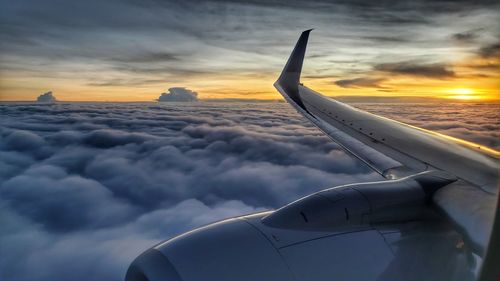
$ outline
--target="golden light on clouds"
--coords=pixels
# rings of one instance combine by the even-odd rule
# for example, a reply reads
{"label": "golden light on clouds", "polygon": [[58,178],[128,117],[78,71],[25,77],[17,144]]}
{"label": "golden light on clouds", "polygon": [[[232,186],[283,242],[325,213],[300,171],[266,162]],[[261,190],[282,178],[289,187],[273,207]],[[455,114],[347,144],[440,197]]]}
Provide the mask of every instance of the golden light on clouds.
{"label": "golden light on clouds", "polygon": [[446,97],[451,99],[466,100],[473,100],[482,98],[478,96],[464,95],[455,95],[457,96],[452,96]]}

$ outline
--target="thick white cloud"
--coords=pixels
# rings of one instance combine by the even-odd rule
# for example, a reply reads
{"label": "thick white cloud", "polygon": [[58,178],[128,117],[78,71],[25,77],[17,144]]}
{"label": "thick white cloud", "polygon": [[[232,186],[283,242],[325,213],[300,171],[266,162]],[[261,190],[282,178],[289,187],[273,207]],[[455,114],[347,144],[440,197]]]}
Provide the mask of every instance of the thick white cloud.
{"label": "thick white cloud", "polygon": [[51,91],[50,91],[41,95],[37,98],[37,102],[48,103],[52,102],[56,102],[57,101],[56,98]]}
{"label": "thick white cloud", "polygon": [[[312,192],[336,185],[380,178],[361,163],[342,152],[339,147],[299,116],[287,104],[275,103],[244,104],[240,103],[184,103],[106,104],[0,105],[0,203],[0,253],[0,280],[81,280],[83,275],[86,280],[121,280],[129,263],[142,251],[160,241],[201,225],[227,217],[275,208]],[[407,105],[359,104],[364,108],[411,123],[480,142],[498,148],[498,122],[492,122],[499,105]]]}
{"label": "thick white cloud", "polygon": [[197,101],[197,97],[198,93],[182,87],[172,87],[174,88],[169,88],[167,93],[163,93],[159,96],[158,101],[161,102],[186,102]]}

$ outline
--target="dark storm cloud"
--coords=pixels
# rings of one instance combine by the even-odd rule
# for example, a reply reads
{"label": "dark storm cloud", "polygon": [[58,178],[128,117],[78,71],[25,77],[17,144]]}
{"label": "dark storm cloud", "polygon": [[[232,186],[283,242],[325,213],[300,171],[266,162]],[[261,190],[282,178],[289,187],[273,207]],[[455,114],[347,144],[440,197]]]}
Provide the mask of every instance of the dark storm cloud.
{"label": "dark storm cloud", "polygon": [[443,79],[450,78],[455,76],[455,72],[449,69],[448,66],[441,64],[423,64],[415,62],[400,62],[396,63],[387,63],[381,64],[374,66],[374,70],[396,74],[416,76],[431,78],[439,79]]}
{"label": "dark storm cloud", "polygon": [[[121,280],[130,261],[148,247],[179,233],[222,218],[274,208],[320,189],[346,183],[380,179],[373,172],[341,151],[339,147],[301,118],[284,103],[258,103],[251,105],[239,103],[207,103],[190,104],[64,104],[0,105],[0,203],[1,221],[0,244],[4,255],[0,262],[0,279],[5,280],[82,280]],[[498,105],[465,105],[443,106],[359,104],[369,111],[499,148]]]}
{"label": "dark storm cloud", "polygon": [[494,43],[481,47],[478,52],[479,55],[484,58],[496,58],[500,57],[500,42],[495,42],[497,43]]}
{"label": "dark storm cloud", "polygon": [[470,43],[475,41],[479,36],[478,34],[472,31],[466,31],[468,32],[464,32],[452,34],[452,38],[457,41],[465,43]]}
{"label": "dark storm cloud", "polygon": [[362,88],[366,87],[371,88],[384,88],[379,84],[382,82],[387,79],[381,78],[376,78],[362,77],[360,78],[348,79],[338,80],[333,83],[337,85],[337,86],[345,88]]}

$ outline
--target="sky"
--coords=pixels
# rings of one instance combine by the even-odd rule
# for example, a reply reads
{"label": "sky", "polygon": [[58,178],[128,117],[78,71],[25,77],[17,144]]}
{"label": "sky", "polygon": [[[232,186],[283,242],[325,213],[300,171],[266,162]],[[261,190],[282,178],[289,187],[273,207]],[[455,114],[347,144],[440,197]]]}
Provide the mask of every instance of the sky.
{"label": "sky", "polygon": [[327,95],[404,96],[446,97],[459,100],[500,99],[500,2],[486,0],[474,1],[458,0],[422,1],[372,0],[304,1],[255,0],[251,1],[201,0],[174,1],[148,0],[71,1],[65,0],[1,0],[0,5],[0,101],[31,101],[50,90],[61,101],[153,101],[170,88],[184,88],[196,93],[199,99],[280,99],[272,87],[301,31],[315,27],[311,35],[302,80],[306,85]]}
{"label": "sky", "polygon": [[[383,180],[380,176],[356,159],[350,156],[287,104],[272,102],[248,103],[90,103],[0,104],[0,249],[0,281],[82,281],[123,280],[128,265],[142,252],[160,242],[186,231],[224,218],[277,208],[318,190],[349,183]],[[500,149],[499,103],[407,104],[370,103],[355,105],[371,112],[446,134]]]}

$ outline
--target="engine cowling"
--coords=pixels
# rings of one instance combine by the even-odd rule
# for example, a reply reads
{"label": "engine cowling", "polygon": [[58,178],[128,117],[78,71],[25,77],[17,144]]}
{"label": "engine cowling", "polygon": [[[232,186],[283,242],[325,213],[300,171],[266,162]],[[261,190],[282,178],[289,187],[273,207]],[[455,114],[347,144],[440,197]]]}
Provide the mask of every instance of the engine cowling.
{"label": "engine cowling", "polygon": [[411,177],[401,180],[349,185],[325,190],[296,201],[278,210],[229,219],[194,230],[162,243],[145,252],[132,263],[127,273],[126,280],[132,281],[257,280],[363,280],[473,280],[480,260],[465,246],[461,235],[429,208],[428,200],[433,190],[451,181],[452,179],[430,173],[416,177]]}

